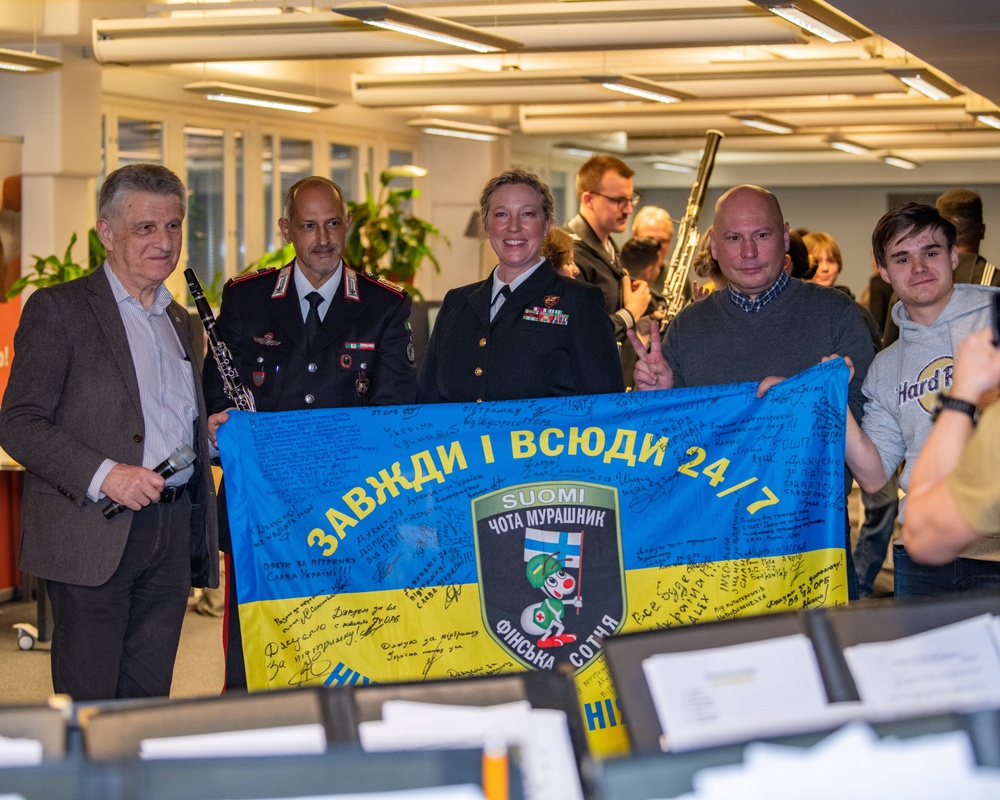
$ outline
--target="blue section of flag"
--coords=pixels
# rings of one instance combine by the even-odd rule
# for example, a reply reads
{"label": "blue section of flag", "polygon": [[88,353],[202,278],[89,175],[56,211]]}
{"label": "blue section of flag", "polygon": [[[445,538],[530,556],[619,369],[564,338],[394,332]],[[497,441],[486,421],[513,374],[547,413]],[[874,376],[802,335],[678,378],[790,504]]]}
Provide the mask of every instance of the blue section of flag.
{"label": "blue section of flag", "polygon": [[[416,605],[427,587],[457,587],[477,580],[475,535],[471,501],[507,486],[577,480],[614,488],[618,496],[622,559],[625,570],[804,553],[821,548],[844,548],[844,440],[848,369],[837,359],[784,381],[757,399],[754,384],[496,403],[318,410],[282,413],[231,412],[219,435],[241,602],[404,589]],[[496,533],[533,526],[515,498],[497,508]],[[576,527],[570,522],[555,532],[567,537]]]}

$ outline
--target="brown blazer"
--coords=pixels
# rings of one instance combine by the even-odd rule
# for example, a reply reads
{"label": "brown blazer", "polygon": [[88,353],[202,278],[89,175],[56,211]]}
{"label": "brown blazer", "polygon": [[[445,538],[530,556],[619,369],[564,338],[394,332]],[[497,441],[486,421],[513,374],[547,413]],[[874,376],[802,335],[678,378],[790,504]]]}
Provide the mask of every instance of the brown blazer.
{"label": "brown blazer", "polygon": [[[132,465],[142,464],[144,428],[137,381],[125,330],[105,273],[106,265],[81,279],[36,291],[25,304],[14,342],[15,352],[7,389],[0,407],[0,446],[26,468],[19,567],[40,578],[94,587],[107,581],[119,564],[131,525],[132,512],[127,510],[107,521],[101,512],[108,500],[92,503],[85,497],[91,480],[105,458]],[[191,526],[192,581],[197,587],[218,585],[218,539],[215,490],[209,465],[206,414],[192,335],[192,322],[186,309],[174,302],[166,309],[192,366],[199,412],[195,434],[196,470],[188,485],[193,504]]]}

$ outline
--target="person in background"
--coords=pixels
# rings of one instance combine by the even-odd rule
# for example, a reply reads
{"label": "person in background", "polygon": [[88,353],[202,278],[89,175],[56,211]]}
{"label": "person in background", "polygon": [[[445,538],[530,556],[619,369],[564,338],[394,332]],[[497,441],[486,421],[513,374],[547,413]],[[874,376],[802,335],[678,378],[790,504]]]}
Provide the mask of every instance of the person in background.
{"label": "person in background", "polygon": [[[996,394],[1000,381],[1000,351],[994,342],[992,330],[984,329],[965,339],[960,346],[954,369],[949,404],[944,406],[914,465],[910,482],[907,517],[903,527],[903,539],[907,551],[916,562],[943,565],[967,552],[969,548],[986,544],[989,552],[1000,552],[1000,441],[1000,404],[994,403],[977,419],[979,408]],[[993,589],[1000,584],[990,581]]]}
{"label": "person in background", "polygon": [[[873,493],[884,485],[902,463],[899,485],[908,492],[910,476],[936,416],[943,410],[970,406],[963,398],[952,398],[954,357],[961,339],[989,325],[995,288],[954,284],[952,273],[958,261],[955,227],[932,206],[906,203],[884,214],[872,234],[873,251],[882,275],[901,298],[891,312],[902,333],[899,339],[876,356],[862,388],[867,399],[864,418],[860,424],[850,414],[847,420],[846,461],[862,489]],[[973,547],[947,566],[923,566],[913,560],[899,540],[893,546],[895,597],[930,596],[1000,586],[1000,550],[996,541],[987,541]],[[901,505],[900,518],[904,524],[910,512],[906,501]]]}
{"label": "person in background", "polygon": [[802,237],[811,257],[815,261],[816,270],[810,281],[817,284],[837,289],[847,294],[854,300],[854,296],[849,287],[835,284],[843,268],[841,252],[835,240],[828,234],[824,232],[809,232]]}
{"label": "person in background", "polygon": [[542,243],[540,254],[554,266],[559,274],[569,278],[575,278],[579,276],[580,272],[574,261],[574,247],[572,237],[562,229],[552,226]]}
{"label": "person in background", "polygon": [[581,166],[576,179],[576,192],[580,204],[579,213],[565,225],[574,241],[574,260],[580,271],[579,279],[602,289],[606,314],[611,315],[616,341],[625,342],[626,334],[647,311],[652,297],[647,282],[625,275],[620,262],[619,249],[611,234],[625,231],[629,215],[639,200],[633,185],[633,170],[617,157],[609,155],[595,155]]}
{"label": "person in background", "polygon": [[[52,688],[78,702],[168,695],[190,587],[218,585],[218,538],[206,412],[191,319],[187,309],[174,302],[164,283],[177,267],[188,191],[175,173],[159,165],[135,164],[113,171],[102,184],[96,228],[108,256],[103,265],[83,278],[36,291],[25,303],[15,339],[15,355],[0,415],[0,444],[26,468],[19,567],[46,582],[54,619],[51,652]],[[157,469],[179,445],[188,445],[197,455],[194,463],[165,478]],[[103,512],[114,502],[125,509],[109,517]]]}
{"label": "person in background", "polygon": [[[381,278],[353,270],[342,258],[351,217],[339,185],[325,177],[314,176],[297,181],[286,191],[279,226],[285,241],[294,245],[295,259],[279,270],[269,269],[232,279],[225,287],[216,330],[230,351],[241,382],[252,391],[258,412],[378,405],[402,405],[414,402],[416,391],[414,356],[408,320],[412,301],[402,288]],[[236,601],[238,578],[231,555],[226,562],[227,609],[225,617],[226,691],[247,687]],[[226,423],[231,402],[226,396],[216,364],[210,358],[205,363],[204,382],[212,441],[219,425]],[[231,554],[228,519],[223,506],[220,517],[223,551]]]}
{"label": "person in background", "polygon": [[548,186],[532,173],[515,168],[495,176],[483,189],[480,204],[481,223],[499,260],[488,279],[448,291],[444,299],[430,339],[418,384],[418,401],[424,403],[494,401],[619,392],[624,389],[615,335],[600,290],[586,283],[561,276],[539,251],[553,220],[553,196]]}
{"label": "person in background", "polygon": [[789,248],[786,255],[785,269],[791,277],[805,281],[810,281],[815,274],[817,269],[816,261],[811,256],[801,235],[795,231],[789,231]]}
{"label": "person in background", "polygon": [[648,283],[658,275],[661,263],[659,259],[660,246],[656,239],[649,237],[633,237],[623,245],[620,256],[622,266],[629,276],[633,276]]}

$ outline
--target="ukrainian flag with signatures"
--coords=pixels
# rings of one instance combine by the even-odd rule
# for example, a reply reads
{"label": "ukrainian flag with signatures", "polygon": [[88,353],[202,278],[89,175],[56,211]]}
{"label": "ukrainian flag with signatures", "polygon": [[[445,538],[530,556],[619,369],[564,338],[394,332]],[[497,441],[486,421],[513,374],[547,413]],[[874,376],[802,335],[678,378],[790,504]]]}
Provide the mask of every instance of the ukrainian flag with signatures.
{"label": "ukrainian flag with signatures", "polygon": [[530,669],[565,669],[574,672],[592,749],[597,755],[621,751],[627,742],[602,654],[603,642],[620,633],[846,602],[844,440],[848,370],[840,359],[787,379],[758,399],[752,384],[510,402],[232,414],[218,435],[226,482],[248,682],[252,689],[487,675]]}

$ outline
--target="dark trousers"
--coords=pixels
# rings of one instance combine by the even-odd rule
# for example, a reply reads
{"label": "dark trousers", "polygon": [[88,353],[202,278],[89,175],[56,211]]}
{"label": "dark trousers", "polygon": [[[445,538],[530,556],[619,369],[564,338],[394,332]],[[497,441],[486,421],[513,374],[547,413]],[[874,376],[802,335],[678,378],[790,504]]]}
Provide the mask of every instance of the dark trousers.
{"label": "dark trousers", "polygon": [[898,511],[898,478],[894,475],[882,489],[873,494],[862,492],[862,500],[865,516],[853,554],[853,559],[858,575],[860,598],[866,598],[872,595],[877,577],[882,568],[894,531],[895,521]]}
{"label": "dark trousers", "polygon": [[975,559],[959,558],[945,565],[930,565],[920,564],[912,560],[901,543],[897,542],[893,546],[894,570],[894,594],[896,598],[917,597],[927,597],[978,592],[1000,592],[1000,562]]}
{"label": "dark trousers", "polygon": [[236,581],[236,572],[231,553],[225,553],[226,591],[223,630],[223,643],[225,658],[225,675],[224,692],[238,692],[247,690],[247,682],[238,609]]}
{"label": "dark trousers", "polygon": [[106,583],[94,587],[46,581],[54,619],[51,652],[51,666],[54,691],[68,694],[76,701],[84,701],[169,695],[174,666],[191,580],[190,547],[191,502],[186,494],[171,504],[153,504],[134,514],[123,556],[114,574]]}

